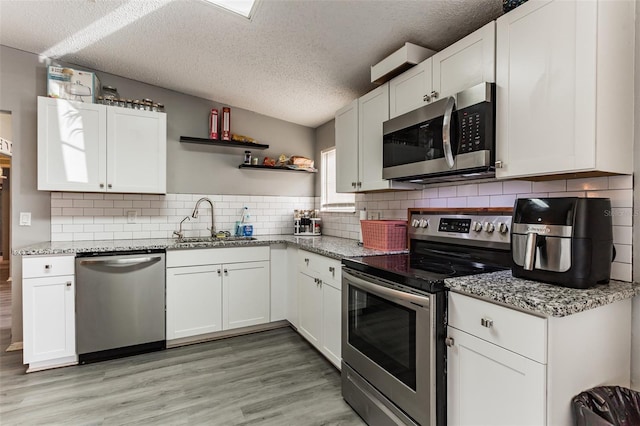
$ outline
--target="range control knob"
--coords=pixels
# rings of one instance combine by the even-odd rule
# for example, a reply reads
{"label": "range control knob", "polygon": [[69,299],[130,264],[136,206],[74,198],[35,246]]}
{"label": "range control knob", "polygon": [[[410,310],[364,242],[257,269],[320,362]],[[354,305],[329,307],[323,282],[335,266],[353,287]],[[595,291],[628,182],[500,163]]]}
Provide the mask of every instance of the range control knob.
{"label": "range control knob", "polygon": [[476,221],[472,223],[472,230],[476,232],[480,232],[482,229],[482,224],[480,222]]}
{"label": "range control knob", "polygon": [[502,222],[498,224],[498,229],[499,233],[504,234],[506,234],[509,230],[508,225],[505,223]]}
{"label": "range control knob", "polygon": [[421,219],[419,222],[420,227],[423,228],[427,228],[429,225],[429,221],[424,219]]}
{"label": "range control knob", "polygon": [[420,220],[416,219],[413,219],[411,223],[414,228],[418,228],[420,225]]}
{"label": "range control knob", "polygon": [[489,222],[485,222],[484,227],[484,231],[488,233],[493,233],[495,229],[495,225],[493,223]]}

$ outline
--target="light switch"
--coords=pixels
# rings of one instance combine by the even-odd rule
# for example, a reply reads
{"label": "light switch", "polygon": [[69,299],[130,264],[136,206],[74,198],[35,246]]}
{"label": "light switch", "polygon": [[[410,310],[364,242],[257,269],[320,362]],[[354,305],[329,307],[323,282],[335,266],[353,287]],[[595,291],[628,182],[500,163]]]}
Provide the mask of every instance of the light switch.
{"label": "light switch", "polygon": [[31,226],[31,213],[29,212],[20,212],[19,221],[19,225],[22,226]]}

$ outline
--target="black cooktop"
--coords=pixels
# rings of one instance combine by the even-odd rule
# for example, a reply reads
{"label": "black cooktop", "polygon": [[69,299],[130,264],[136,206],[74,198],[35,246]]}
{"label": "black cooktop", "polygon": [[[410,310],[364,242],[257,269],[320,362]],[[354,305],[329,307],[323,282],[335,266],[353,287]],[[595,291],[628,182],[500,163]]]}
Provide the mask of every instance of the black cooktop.
{"label": "black cooktop", "polygon": [[462,246],[414,241],[412,245],[412,253],[406,254],[371,256],[343,259],[342,264],[352,269],[427,292],[445,291],[444,279],[510,269],[510,257],[508,251]]}

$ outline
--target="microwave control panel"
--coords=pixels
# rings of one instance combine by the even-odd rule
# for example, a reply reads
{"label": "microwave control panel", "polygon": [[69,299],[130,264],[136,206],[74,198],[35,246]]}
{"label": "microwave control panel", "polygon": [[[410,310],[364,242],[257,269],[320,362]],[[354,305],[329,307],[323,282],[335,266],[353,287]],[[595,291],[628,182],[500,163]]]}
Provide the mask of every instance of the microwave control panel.
{"label": "microwave control panel", "polygon": [[458,153],[460,154],[490,149],[492,148],[486,145],[491,140],[493,130],[492,125],[493,119],[490,103],[481,103],[457,111],[458,117],[459,140]]}

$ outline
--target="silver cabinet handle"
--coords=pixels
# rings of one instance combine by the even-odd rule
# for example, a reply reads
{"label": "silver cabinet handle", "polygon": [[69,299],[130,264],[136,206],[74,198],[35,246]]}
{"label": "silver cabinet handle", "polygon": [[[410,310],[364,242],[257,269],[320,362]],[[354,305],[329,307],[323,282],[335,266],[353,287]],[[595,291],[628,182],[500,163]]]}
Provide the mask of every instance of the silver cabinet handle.
{"label": "silver cabinet handle", "polygon": [[52,269],[52,265],[48,264],[47,264],[45,265],[44,266],[45,270],[49,270]]}
{"label": "silver cabinet handle", "polygon": [[72,282],[71,281],[67,281],[66,284],[67,287],[71,287],[72,286]]}
{"label": "silver cabinet handle", "polygon": [[306,258],[304,260],[307,266],[309,265],[309,260],[310,259]]}
{"label": "silver cabinet handle", "polygon": [[356,185],[356,182],[352,182],[351,184],[353,188],[354,187],[355,189]]}
{"label": "silver cabinet handle", "polygon": [[503,162],[500,160],[496,160],[495,162],[495,166],[496,170],[498,168],[503,168]]}
{"label": "silver cabinet handle", "polygon": [[448,97],[443,120],[442,136],[443,140],[443,148],[446,162],[449,168],[452,169],[454,165],[454,153],[452,152],[451,139],[451,124],[452,116],[455,106],[455,101],[453,97]]}
{"label": "silver cabinet handle", "polygon": [[105,184],[104,186],[104,183],[100,183],[99,186],[100,188],[104,188]]}
{"label": "silver cabinet handle", "polygon": [[426,102],[430,102],[431,100],[431,96],[429,94],[425,94],[423,97],[423,101]]}
{"label": "silver cabinet handle", "polygon": [[329,267],[329,270],[332,274],[332,276],[335,276],[335,267]]}
{"label": "silver cabinet handle", "polygon": [[430,94],[430,97],[433,99],[437,99],[439,95],[440,94],[436,91],[432,91]]}
{"label": "silver cabinet handle", "polygon": [[455,343],[454,338],[450,337],[448,337],[445,339],[445,343],[447,347],[453,347]]}
{"label": "silver cabinet handle", "polygon": [[218,276],[222,275],[221,274],[221,270],[219,268],[217,271]]}
{"label": "silver cabinet handle", "polygon": [[488,328],[492,328],[493,326],[493,320],[488,318],[482,318],[481,321],[481,325],[484,327]]}
{"label": "silver cabinet handle", "polygon": [[112,188],[112,184],[108,184],[107,186],[109,189]]}
{"label": "silver cabinet handle", "polygon": [[224,272],[225,273],[223,274],[228,275],[228,271],[225,267]]}
{"label": "silver cabinet handle", "polygon": [[362,182],[357,182],[357,186],[360,188],[362,186]]}
{"label": "silver cabinet handle", "polygon": [[83,260],[79,263],[82,265],[89,265],[93,264],[95,265],[100,264],[110,266],[129,266],[139,264],[159,261],[162,257],[143,257],[141,258],[134,258],[102,260]]}

